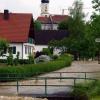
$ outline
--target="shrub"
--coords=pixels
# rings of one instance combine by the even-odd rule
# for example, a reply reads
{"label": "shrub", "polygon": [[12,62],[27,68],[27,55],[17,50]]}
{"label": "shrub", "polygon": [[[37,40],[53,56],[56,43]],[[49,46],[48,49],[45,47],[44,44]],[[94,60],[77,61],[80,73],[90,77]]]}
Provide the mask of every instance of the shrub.
{"label": "shrub", "polygon": [[19,54],[21,53],[17,52],[16,58],[14,60],[14,64],[17,66],[19,63]]}
{"label": "shrub", "polygon": [[13,65],[13,56],[12,52],[9,52],[9,56],[7,58],[7,65]]}
{"label": "shrub", "polygon": [[34,63],[34,59],[33,55],[29,54],[28,59],[28,64],[33,64]]}
{"label": "shrub", "polygon": [[91,81],[93,82],[88,82],[81,84],[83,83],[77,84],[72,93],[74,96],[82,96],[83,95],[89,97],[87,98],[92,98],[96,97],[100,95],[100,81]]}
{"label": "shrub", "polygon": [[0,63],[7,63],[7,60],[5,59],[0,59]]}
{"label": "shrub", "polygon": [[52,58],[54,60],[58,59],[58,56],[57,55],[53,55]]}
{"label": "shrub", "polygon": [[42,53],[43,51],[43,54],[47,55],[51,55],[50,49],[48,48],[43,48]]}

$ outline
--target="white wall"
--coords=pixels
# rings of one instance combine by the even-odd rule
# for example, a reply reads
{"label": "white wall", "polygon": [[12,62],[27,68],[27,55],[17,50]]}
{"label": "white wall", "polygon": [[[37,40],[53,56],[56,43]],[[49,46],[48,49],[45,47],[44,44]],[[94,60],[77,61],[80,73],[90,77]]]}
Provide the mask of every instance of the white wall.
{"label": "white wall", "polygon": [[[53,26],[50,24],[42,24],[42,28],[41,26],[42,30],[59,30],[58,29],[58,24],[53,24]],[[53,28],[54,29],[52,29],[52,28]]]}
{"label": "white wall", "polygon": [[17,52],[21,53],[19,55],[19,59],[22,59],[22,43],[13,43],[9,45],[11,46],[10,47],[16,46],[16,54],[13,54],[13,57],[16,58],[16,56]]}
{"label": "white wall", "polygon": [[[24,43],[23,46],[23,57],[24,59],[28,59],[29,54],[32,54],[34,56],[35,49],[35,45],[34,44]],[[25,45],[27,48],[27,53],[25,53]],[[29,52],[29,47],[31,50]]]}
{"label": "white wall", "polygon": [[35,45],[35,52],[40,51],[38,52],[42,51],[43,48],[48,48],[48,46],[46,45]]}
{"label": "white wall", "polygon": [[42,24],[42,28],[41,26],[42,30],[51,30],[52,28],[51,24]]}
{"label": "white wall", "polygon": [[53,30],[58,30],[58,24],[53,24]]}
{"label": "white wall", "polygon": [[[9,48],[10,47],[16,46],[16,54],[13,54],[13,57],[16,58],[17,51],[18,52],[20,52],[19,58],[22,59],[22,44],[20,43],[13,43],[9,44]],[[5,56],[3,57],[0,57],[0,59],[6,59],[8,57],[5,57],[10,55],[8,53],[8,51],[5,55],[4,53]]]}
{"label": "white wall", "polygon": [[[35,51],[34,47],[35,49],[34,44],[24,43],[13,43],[9,44],[9,48],[10,47],[16,46],[16,54],[13,54],[13,57],[16,58],[17,52],[21,53],[19,55],[19,59],[28,59],[28,57],[30,53],[33,54],[34,51],[35,53]],[[31,47],[31,52],[27,53],[26,55],[25,53],[25,46],[30,47]],[[0,57],[0,59],[7,59],[6,55],[7,56],[9,55],[7,51],[7,54],[3,54],[5,55],[4,57]]]}

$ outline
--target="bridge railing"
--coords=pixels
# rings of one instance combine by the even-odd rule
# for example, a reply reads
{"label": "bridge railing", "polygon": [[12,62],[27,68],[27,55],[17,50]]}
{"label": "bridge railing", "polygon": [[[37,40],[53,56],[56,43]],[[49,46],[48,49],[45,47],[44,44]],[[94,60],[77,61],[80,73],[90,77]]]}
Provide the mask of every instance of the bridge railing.
{"label": "bridge railing", "polygon": [[[44,81],[44,84],[24,84],[20,84],[20,82],[22,79],[22,77],[8,77],[10,76],[6,77],[0,77],[0,80],[4,79],[2,80],[8,79],[9,81],[14,79],[14,84],[0,84],[0,86],[5,87],[9,86],[13,86],[16,87],[16,91],[18,95],[19,93],[19,88],[22,87],[43,87],[45,92],[44,95],[47,96],[48,94],[48,87],[75,87],[77,82],[77,80],[83,80],[83,82],[87,80],[91,81],[95,81],[98,79],[96,78],[89,78],[88,79],[87,74],[92,73],[100,73],[100,72],[54,72],[50,74],[59,74],[58,77],[52,76],[54,77],[50,76],[52,77],[48,76],[47,77],[41,76],[36,76],[32,78],[29,78],[27,77],[22,80],[24,80],[28,81],[29,80],[33,80],[37,82],[37,83],[41,80]],[[63,74],[65,73],[69,73],[72,74],[70,73],[84,74],[83,77],[68,77],[68,76],[66,77],[65,78]],[[73,82],[73,84],[68,84],[70,85],[66,84],[60,84],[61,82],[65,82],[62,80],[72,80]],[[50,80],[59,80],[60,83],[59,84],[53,83],[55,84],[49,84],[48,80],[49,81]],[[12,74],[12,76],[15,75],[17,74]]]}

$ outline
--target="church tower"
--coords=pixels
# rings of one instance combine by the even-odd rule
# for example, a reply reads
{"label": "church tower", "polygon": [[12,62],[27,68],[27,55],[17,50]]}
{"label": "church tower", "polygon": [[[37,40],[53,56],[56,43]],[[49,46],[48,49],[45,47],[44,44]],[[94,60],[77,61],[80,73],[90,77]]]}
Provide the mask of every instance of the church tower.
{"label": "church tower", "polygon": [[49,7],[49,0],[41,0],[41,14],[42,16],[49,15],[48,9]]}

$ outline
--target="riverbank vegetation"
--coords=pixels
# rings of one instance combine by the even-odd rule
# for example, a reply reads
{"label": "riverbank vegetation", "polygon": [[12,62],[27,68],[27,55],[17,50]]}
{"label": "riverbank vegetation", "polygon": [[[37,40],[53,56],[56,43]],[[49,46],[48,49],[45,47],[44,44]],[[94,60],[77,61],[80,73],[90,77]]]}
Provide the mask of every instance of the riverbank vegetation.
{"label": "riverbank vegetation", "polygon": [[[85,83],[82,83],[76,84],[76,87],[74,87],[72,94],[73,95],[77,98],[81,97],[84,98],[88,98],[85,100],[100,100],[100,81],[96,80],[97,81],[88,82],[90,81],[85,81]],[[77,99],[80,100],[82,99]]]}

